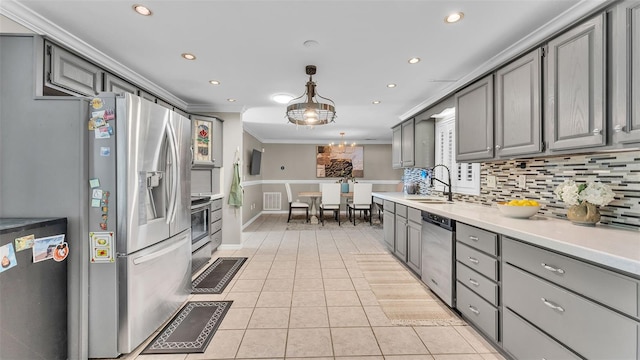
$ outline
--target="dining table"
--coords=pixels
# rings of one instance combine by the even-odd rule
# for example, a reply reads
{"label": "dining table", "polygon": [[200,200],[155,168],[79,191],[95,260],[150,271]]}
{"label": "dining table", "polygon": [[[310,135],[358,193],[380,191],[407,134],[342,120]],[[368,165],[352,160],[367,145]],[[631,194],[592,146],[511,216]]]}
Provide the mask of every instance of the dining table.
{"label": "dining table", "polygon": [[[317,216],[317,205],[318,199],[322,197],[322,192],[318,191],[304,191],[298,193],[298,197],[311,198],[311,209],[310,214],[311,212],[310,223],[313,224],[318,224],[319,222]],[[353,198],[353,192],[345,192],[340,194],[342,198]]]}

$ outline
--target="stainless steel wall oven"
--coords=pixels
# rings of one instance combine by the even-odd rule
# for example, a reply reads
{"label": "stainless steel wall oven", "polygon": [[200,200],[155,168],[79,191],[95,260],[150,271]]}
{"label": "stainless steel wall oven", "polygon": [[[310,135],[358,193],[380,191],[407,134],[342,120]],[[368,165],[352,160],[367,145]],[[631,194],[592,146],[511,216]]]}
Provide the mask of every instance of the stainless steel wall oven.
{"label": "stainless steel wall oven", "polygon": [[211,207],[212,201],[210,197],[192,197],[191,206],[191,239],[192,243],[191,247],[192,253],[192,272],[196,271],[203,265],[208,262],[211,256],[211,241],[210,237],[211,215]]}

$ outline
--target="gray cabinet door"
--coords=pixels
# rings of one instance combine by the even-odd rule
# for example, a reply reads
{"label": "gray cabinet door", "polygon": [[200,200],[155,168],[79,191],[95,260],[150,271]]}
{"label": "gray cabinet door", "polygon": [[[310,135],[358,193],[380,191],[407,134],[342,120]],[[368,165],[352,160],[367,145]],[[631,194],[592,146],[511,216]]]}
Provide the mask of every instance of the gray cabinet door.
{"label": "gray cabinet door", "polygon": [[605,15],[602,14],[566,32],[548,43],[547,71],[546,76],[547,83],[546,120],[548,131],[546,136],[550,150],[576,149],[606,145],[605,112],[605,25],[604,27]]}
{"label": "gray cabinet door", "polygon": [[621,3],[614,11],[613,42],[613,107],[613,131],[614,141],[618,143],[627,143],[640,142],[640,1],[634,0]]}
{"label": "gray cabinet door", "polygon": [[396,213],[395,218],[395,253],[397,257],[406,263],[407,259],[407,222],[406,218],[399,216]]}
{"label": "gray cabinet door", "polygon": [[223,167],[223,121],[219,119],[215,118],[212,125],[213,136],[212,153],[212,160],[214,164],[214,167]]}
{"label": "gray cabinet door", "polygon": [[512,63],[498,70],[496,74],[496,99],[495,120],[496,132],[495,147],[496,157],[508,157],[516,155],[534,154],[542,152],[541,93],[541,49],[537,49]]}
{"label": "gray cabinet door", "polygon": [[61,90],[89,96],[95,95],[102,90],[102,77],[103,71],[98,67],[74,54],[63,49],[54,44],[45,42],[46,59],[45,64],[46,85]]}
{"label": "gray cabinet door", "polygon": [[421,260],[422,256],[421,251],[421,231],[422,225],[409,220],[407,230],[407,265],[417,273],[420,274],[421,272]]}
{"label": "gray cabinet door", "polygon": [[118,94],[125,93],[130,93],[138,96],[138,89],[134,85],[127,82],[111,74],[106,73],[104,79],[104,91],[109,92],[120,93]]}
{"label": "gray cabinet door", "polygon": [[420,120],[416,116],[414,127],[414,167],[421,168],[432,168],[435,164],[435,120],[431,118]]}
{"label": "gray cabinet door", "polygon": [[395,215],[393,212],[387,211],[387,208],[385,206],[383,217],[383,224],[384,240],[389,249],[393,252],[395,252]]}
{"label": "gray cabinet door", "polygon": [[401,158],[402,167],[413,167],[415,163],[414,158],[414,119],[410,119],[401,124],[402,131],[401,152]]}
{"label": "gray cabinet door", "polygon": [[392,168],[397,169],[402,168],[402,128],[400,124],[392,129]]}
{"label": "gray cabinet door", "polygon": [[493,114],[493,75],[490,75],[456,93],[455,97],[456,103],[456,162],[470,162],[490,159],[494,157],[493,130],[494,123]]}

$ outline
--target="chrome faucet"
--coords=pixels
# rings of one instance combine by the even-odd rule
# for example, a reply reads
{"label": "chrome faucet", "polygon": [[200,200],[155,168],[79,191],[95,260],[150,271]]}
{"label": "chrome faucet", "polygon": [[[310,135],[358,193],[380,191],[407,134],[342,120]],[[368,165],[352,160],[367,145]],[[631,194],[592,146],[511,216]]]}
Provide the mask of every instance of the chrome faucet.
{"label": "chrome faucet", "polygon": [[[434,185],[433,181],[435,180],[443,184],[448,187],[448,192],[443,193],[448,196],[448,201],[451,202],[453,201],[452,196],[451,180],[451,176],[449,168],[445,165],[441,164],[437,164],[432,168],[431,185],[432,186]],[[434,170],[438,167],[443,167],[447,170],[448,176],[448,184],[443,181],[436,178],[435,179],[435,174]]]}

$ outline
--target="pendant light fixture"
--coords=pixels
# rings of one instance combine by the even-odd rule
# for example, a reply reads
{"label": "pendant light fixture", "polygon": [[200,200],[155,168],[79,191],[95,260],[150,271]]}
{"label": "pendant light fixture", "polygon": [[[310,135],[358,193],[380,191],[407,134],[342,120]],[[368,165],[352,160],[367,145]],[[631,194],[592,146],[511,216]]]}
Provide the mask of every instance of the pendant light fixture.
{"label": "pendant light fixture", "polygon": [[332,152],[343,153],[344,153],[347,148],[353,149],[357,143],[353,142],[351,144],[347,144],[347,143],[344,139],[345,132],[340,132],[341,140],[337,145],[333,142],[330,143],[329,146],[332,150]]}
{"label": "pendant light fixture", "polygon": [[[306,86],[306,90],[303,95],[290,101],[287,107],[286,115],[290,123],[298,125],[304,125],[309,126],[322,125],[334,122],[336,115],[334,102],[330,99],[320,96],[316,91],[316,85],[312,78],[316,73],[316,65],[306,65],[306,74],[310,76]],[[320,98],[324,102],[319,101]]]}

